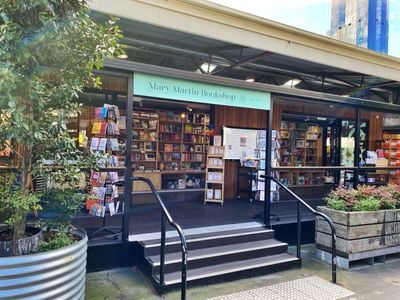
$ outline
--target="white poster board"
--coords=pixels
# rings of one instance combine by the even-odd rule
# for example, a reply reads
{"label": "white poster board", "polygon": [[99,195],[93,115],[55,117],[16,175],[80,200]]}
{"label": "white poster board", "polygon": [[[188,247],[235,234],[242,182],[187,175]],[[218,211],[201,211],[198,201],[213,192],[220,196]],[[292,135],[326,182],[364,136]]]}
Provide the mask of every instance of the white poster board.
{"label": "white poster board", "polygon": [[225,148],[224,159],[232,159],[236,160],[245,159],[252,159],[257,158],[257,135],[258,129],[247,129],[227,127],[223,127],[223,145]]}

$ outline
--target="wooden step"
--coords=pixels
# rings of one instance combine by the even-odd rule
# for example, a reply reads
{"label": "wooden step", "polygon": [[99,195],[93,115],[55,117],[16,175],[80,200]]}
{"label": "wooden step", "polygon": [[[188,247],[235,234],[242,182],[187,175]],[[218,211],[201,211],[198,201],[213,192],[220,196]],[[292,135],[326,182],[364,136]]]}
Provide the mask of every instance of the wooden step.
{"label": "wooden step", "polygon": [[[229,262],[253,258],[279,254],[287,251],[287,244],[278,241],[274,239],[266,239],[268,240],[251,241],[249,242],[212,247],[197,249],[189,251],[188,256],[188,265],[191,269]],[[166,254],[165,259],[165,272],[173,272],[181,270],[181,252],[175,252],[173,253]],[[151,266],[154,274],[158,274],[160,265],[160,255],[156,255],[147,257],[147,261]]]}
{"label": "wooden step", "polygon": [[[283,271],[292,268],[300,267],[301,263],[299,259],[286,253],[236,261],[213,265],[200,268],[188,269],[187,276],[188,285],[189,284],[197,283],[216,282],[220,280],[237,279],[265,274],[273,273],[279,271]],[[165,282],[164,286],[160,286],[158,274],[152,278],[156,283],[161,291],[178,287],[181,281],[181,274],[180,270],[175,272],[165,274]]]}

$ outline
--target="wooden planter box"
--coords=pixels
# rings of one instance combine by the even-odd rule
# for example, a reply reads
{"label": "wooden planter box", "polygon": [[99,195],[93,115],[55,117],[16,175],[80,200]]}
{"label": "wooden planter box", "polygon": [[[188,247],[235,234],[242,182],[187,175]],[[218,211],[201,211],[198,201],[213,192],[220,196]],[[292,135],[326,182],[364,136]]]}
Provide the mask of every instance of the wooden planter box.
{"label": "wooden planter box", "polygon": [[[383,210],[371,212],[346,212],[334,210],[326,207],[317,207],[317,210],[325,214],[333,220],[335,226],[337,237],[336,245],[338,257],[338,266],[344,268],[349,269],[353,262],[358,262],[362,261],[371,264],[377,261],[384,261],[387,255],[400,253],[400,209],[388,210]],[[325,261],[330,262],[331,236],[330,228],[326,221],[320,218],[316,218],[315,232],[316,250],[317,257]]]}

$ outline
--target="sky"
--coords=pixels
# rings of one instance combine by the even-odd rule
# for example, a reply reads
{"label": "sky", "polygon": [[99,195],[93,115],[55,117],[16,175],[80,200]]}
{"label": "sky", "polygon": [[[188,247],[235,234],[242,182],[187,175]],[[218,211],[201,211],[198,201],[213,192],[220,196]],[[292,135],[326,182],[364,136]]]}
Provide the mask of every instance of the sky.
{"label": "sky", "polygon": [[[331,6],[331,0],[245,0],[207,0],[209,1],[272,20],[323,35],[325,35],[330,28]],[[400,57],[400,0],[389,0],[389,55]]]}

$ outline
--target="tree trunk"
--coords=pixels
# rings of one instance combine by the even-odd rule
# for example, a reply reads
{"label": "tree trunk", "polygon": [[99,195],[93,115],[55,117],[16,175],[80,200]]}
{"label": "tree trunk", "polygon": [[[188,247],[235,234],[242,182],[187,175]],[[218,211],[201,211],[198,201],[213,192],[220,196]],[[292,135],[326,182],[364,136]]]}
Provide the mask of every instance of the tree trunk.
{"label": "tree trunk", "polygon": [[[26,193],[30,193],[31,178],[31,174],[30,174],[32,162],[31,160],[32,154],[32,145],[22,145],[22,149],[21,154],[22,154],[21,169],[21,192]],[[26,236],[26,219],[28,212],[22,208],[18,208],[16,212],[16,219],[14,224],[13,233],[13,255],[17,255],[16,250],[17,252],[17,241],[22,238]]]}
{"label": "tree trunk", "polygon": [[[20,171],[21,173],[21,182],[20,191],[24,194],[28,194],[31,190],[31,176],[32,160],[33,144],[29,142],[20,141],[21,155]],[[26,236],[26,219],[28,212],[27,210],[20,206],[19,206],[16,211],[14,227],[13,228],[13,254],[17,255],[16,251],[17,247],[17,241],[22,238]],[[25,77],[26,84],[25,85],[25,97],[21,98],[21,100],[26,107],[26,115],[27,119],[34,120],[33,105],[32,101],[31,86],[32,72],[33,71],[29,70]]]}

